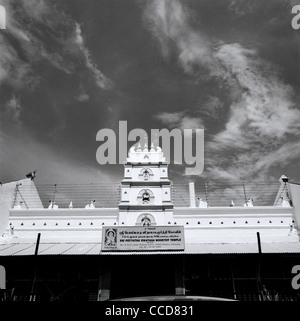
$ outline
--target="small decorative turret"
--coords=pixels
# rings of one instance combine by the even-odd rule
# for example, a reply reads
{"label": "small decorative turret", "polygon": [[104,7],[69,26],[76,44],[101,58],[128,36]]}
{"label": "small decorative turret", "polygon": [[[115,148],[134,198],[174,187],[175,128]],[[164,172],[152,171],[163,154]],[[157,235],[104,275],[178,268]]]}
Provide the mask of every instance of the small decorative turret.
{"label": "small decorative turret", "polygon": [[155,152],[154,144],[152,142],[150,152],[151,153]]}
{"label": "small decorative turret", "polygon": [[253,199],[249,199],[251,198],[247,199],[246,204],[245,202],[244,207],[253,207]]}
{"label": "small decorative turret", "polygon": [[148,153],[149,151],[148,152],[148,147],[147,143],[145,143],[143,151],[144,153]]}
{"label": "small decorative turret", "polygon": [[154,144],[152,142],[151,147],[149,151],[148,146],[146,142],[142,150],[140,142],[137,147],[133,146],[130,148],[127,160],[128,163],[157,163],[161,162],[162,163],[166,163],[166,160],[160,147],[158,146],[155,148]]}
{"label": "small decorative turret", "polygon": [[199,208],[208,208],[208,203],[206,201],[202,201],[202,198],[199,199],[198,197],[199,203]]}
{"label": "small decorative turret", "polygon": [[53,209],[53,201],[49,201],[49,204],[48,209]]}
{"label": "small decorative turret", "polygon": [[85,209],[95,209],[95,200],[91,200],[93,201],[89,201],[91,202],[85,206]]}

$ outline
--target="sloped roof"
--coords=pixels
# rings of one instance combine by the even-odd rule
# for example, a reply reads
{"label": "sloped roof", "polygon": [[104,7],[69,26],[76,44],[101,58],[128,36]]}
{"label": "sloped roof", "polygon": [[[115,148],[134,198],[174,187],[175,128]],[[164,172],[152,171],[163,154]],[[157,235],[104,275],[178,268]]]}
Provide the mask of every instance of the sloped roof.
{"label": "sloped roof", "polygon": [[0,234],[4,233],[7,226],[9,220],[10,210],[13,204],[18,206],[21,202],[23,207],[32,209],[39,208],[43,207],[40,197],[33,181],[27,178],[21,180],[3,184],[0,187]]}

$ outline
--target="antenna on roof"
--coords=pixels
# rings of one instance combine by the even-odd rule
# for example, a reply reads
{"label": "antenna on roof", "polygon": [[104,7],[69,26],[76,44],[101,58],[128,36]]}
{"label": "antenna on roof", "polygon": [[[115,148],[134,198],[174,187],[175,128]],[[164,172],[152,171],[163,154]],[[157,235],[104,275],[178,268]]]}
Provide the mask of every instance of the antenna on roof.
{"label": "antenna on roof", "polygon": [[19,187],[22,186],[22,183],[17,183],[16,185],[14,199],[12,207],[14,207],[17,203],[18,194],[19,194],[25,205],[28,210],[28,206],[21,192],[20,191]]}
{"label": "antenna on roof", "polygon": [[248,201],[248,200],[246,192],[244,180],[242,183],[244,193],[245,203],[247,207],[248,205],[247,206],[248,203],[247,204]]}
{"label": "antenna on roof", "polygon": [[90,183],[89,197],[89,203],[93,202],[92,201],[92,183]]}
{"label": "antenna on roof", "polygon": [[205,194],[207,206],[208,206],[208,185],[206,179],[205,181]]}
{"label": "antenna on roof", "polygon": [[57,184],[54,184],[54,191],[52,201],[53,205],[55,203],[56,191]]}

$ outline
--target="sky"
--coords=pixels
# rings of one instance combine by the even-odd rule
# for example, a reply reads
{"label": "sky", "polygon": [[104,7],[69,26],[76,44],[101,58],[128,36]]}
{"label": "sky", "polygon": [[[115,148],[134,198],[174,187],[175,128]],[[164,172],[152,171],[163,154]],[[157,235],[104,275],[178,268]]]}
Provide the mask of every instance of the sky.
{"label": "sky", "polygon": [[149,133],[152,128],[204,129],[204,172],[198,177],[185,175],[185,165],[170,165],[170,179],[179,180],[199,179],[234,181],[244,180],[277,181],[282,174],[289,176],[291,181],[300,182],[300,94],[300,30],[294,30],[291,25],[293,7],[298,1],[269,0],[40,0],[0,0],[0,4],[6,8],[7,17],[6,30],[0,30],[0,182],[8,182],[24,178],[29,171],[37,170],[36,182],[40,184],[105,182],[120,181],[123,175],[123,165],[99,165],[96,159],[96,152],[101,143],[96,140],[97,131],[108,127],[118,135],[119,121],[127,121],[128,129],[141,128]]}

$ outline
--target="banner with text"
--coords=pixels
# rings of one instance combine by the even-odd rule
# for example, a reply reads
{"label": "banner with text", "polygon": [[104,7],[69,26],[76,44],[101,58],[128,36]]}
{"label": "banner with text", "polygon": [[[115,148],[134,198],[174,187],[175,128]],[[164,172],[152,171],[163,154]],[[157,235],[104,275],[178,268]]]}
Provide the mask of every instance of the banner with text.
{"label": "banner with text", "polygon": [[121,251],[166,250],[184,250],[185,246],[184,237],[184,226],[148,226],[143,227],[139,226],[119,227],[113,226],[115,227],[102,227],[102,251]]}

